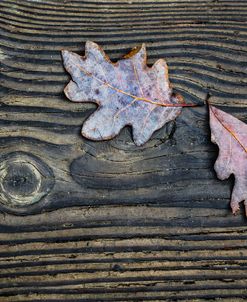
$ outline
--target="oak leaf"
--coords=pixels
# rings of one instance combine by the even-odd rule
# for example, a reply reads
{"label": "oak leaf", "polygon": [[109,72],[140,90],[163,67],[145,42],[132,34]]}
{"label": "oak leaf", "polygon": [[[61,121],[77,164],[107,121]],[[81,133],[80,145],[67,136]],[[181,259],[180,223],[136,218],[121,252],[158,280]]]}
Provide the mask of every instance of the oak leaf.
{"label": "oak leaf", "polygon": [[168,68],[166,63],[163,59],[157,60],[151,68],[146,65],[146,51],[144,43],[141,48],[135,48],[122,59],[115,63],[111,62],[109,58],[99,46],[95,43],[88,41],[85,47],[85,56],[83,57],[63,49],[62,54],[65,69],[70,73],[72,79],[66,87],[64,91],[66,95],[71,101],[78,102],[92,102],[98,104],[98,109],[85,121],[81,132],[83,136],[93,140],[103,140],[110,139],[116,136],[124,126],[129,125],[133,127],[133,138],[136,145],[141,145],[148,141],[152,134],[168,122],[175,119],[181,112],[181,107],[194,105],[185,104],[182,97],[180,95],[172,93],[172,88],[168,79]]}
{"label": "oak leaf", "polygon": [[235,181],[231,197],[231,208],[234,215],[239,209],[239,203],[244,201],[246,215],[247,217],[247,125],[238,119],[227,113],[209,104],[211,136],[211,141],[218,145],[219,149],[219,154],[214,166],[216,172],[219,179],[223,180],[228,178],[233,173],[235,177]]}

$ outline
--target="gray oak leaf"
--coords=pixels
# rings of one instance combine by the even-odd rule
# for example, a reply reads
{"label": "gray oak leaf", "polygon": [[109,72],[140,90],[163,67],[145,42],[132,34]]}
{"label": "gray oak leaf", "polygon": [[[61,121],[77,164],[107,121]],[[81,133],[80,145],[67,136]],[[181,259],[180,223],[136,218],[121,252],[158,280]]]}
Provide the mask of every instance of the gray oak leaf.
{"label": "gray oak leaf", "polygon": [[74,102],[92,102],[98,104],[98,109],[84,122],[81,133],[85,137],[92,140],[106,140],[115,137],[121,130],[124,126],[128,125],[132,126],[133,132],[133,137],[135,144],[139,146],[148,141],[154,132],[159,129],[168,122],[175,119],[180,113],[183,106],[194,106],[185,103],[180,95],[172,93],[172,88],[168,79],[168,68],[166,63],[163,59],[157,60],[151,68],[146,65],[146,51],[144,43],[140,48],[133,48],[130,53],[116,63],[111,62],[107,55],[104,52],[96,43],[88,41],[85,48],[85,56],[83,57],[75,53],[65,50],[62,51],[62,55],[65,69],[70,73],[72,79],[66,87],[64,91],[68,99]]}

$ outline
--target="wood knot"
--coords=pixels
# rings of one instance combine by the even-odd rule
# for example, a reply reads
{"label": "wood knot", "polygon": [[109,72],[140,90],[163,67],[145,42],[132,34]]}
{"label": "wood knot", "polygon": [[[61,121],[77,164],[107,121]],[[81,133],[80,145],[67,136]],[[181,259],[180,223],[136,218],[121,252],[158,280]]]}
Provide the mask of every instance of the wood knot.
{"label": "wood knot", "polygon": [[0,159],[0,202],[4,205],[11,208],[16,207],[22,207],[34,204],[50,192],[54,184],[54,176],[50,167],[37,157],[27,153],[21,152],[15,152],[2,156]]}

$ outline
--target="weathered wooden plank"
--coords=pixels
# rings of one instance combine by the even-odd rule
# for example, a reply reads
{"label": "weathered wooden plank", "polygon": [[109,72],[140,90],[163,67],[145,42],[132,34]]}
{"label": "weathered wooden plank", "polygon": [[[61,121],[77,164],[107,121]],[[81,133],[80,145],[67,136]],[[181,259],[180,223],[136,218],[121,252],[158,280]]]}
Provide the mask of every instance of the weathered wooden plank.
{"label": "weathered wooden plank", "polygon": [[171,81],[176,91],[182,94],[187,101],[201,104],[210,97],[211,102],[247,123],[246,105],[247,31],[247,1],[198,1],[166,0],[152,1],[80,0],[66,1],[44,0],[37,1],[1,0],[0,5],[0,75],[1,79],[0,104],[0,198],[0,301],[205,301],[245,301],[247,296],[246,281],[247,250],[246,220],[241,209],[240,215],[232,216],[229,209],[229,200],[233,178],[223,182],[216,179],[213,164],[217,156],[217,149],[210,141],[207,107],[186,108],[178,119],[157,132],[144,147],[136,147],[132,141],[130,128],[124,129],[118,137],[108,142],[92,142],[80,137],[81,124],[96,107],[89,104],[76,104],[68,101],[62,93],[69,78],[63,68],[60,52],[63,48],[83,53],[85,40],[93,40],[101,45],[113,60],[117,60],[131,48],[143,42],[147,44],[148,63],[152,64],[159,58],[165,58],[169,65]]}

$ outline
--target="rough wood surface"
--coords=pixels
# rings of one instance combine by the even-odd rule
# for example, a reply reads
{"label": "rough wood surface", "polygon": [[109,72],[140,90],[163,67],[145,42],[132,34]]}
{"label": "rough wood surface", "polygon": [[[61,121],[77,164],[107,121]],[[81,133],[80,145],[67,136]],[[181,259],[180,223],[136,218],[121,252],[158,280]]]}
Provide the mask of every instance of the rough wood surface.
{"label": "rough wood surface", "polygon": [[189,102],[203,103],[210,95],[212,103],[247,123],[247,42],[247,1],[183,1],[177,0],[149,1],[88,0],[84,1],[26,0],[2,0],[0,4],[1,58],[0,155],[0,301],[199,301],[244,301],[247,297],[247,229],[242,207],[238,217],[231,214],[229,204],[233,180],[218,181],[213,170],[213,164],[217,156],[217,147],[210,142],[207,107],[186,108],[178,119],[157,132],[144,147],[136,147],[132,141],[130,129],[125,128],[118,137],[108,142],[92,142],[80,137],[81,122],[96,108],[89,104],[75,104],[68,101],[62,92],[69,78],[63,68],[60,53],[61,48],[83,53],[85,40],[92,40],[102,45],[111,58],[116,60],[133,47],[145,42],[149,53],[148,63],[152,65],[157,58],[165,58],[170,68],[170,79],[175,89]]}

